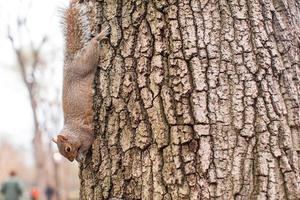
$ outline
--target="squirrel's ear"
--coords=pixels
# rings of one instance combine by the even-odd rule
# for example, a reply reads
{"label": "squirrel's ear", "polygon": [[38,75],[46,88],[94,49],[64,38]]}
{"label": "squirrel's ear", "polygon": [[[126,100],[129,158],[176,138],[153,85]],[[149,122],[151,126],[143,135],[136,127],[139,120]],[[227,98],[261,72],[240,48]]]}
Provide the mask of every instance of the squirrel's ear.
{"label": "squirrel's ear", "polygon": [[55,143],[57,143],[57,138],[58,140],[57,135],[56,135],[52,137],[52,141]]}
{"label": "squirrel's ear", "polygon": [[68,140],[67,139],[64,135],[57,135],[57,140],[64,141]]}

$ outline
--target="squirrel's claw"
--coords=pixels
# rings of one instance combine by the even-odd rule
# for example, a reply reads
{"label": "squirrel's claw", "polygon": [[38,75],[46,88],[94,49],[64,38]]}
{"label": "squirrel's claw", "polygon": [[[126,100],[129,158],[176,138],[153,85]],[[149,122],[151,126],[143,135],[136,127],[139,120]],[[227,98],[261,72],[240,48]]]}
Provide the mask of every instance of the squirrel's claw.
{"label": "squirrel's claw", "polygon": [[109,26],[105,26],[107,27],[104,27],[102,31],[96,36],[96,40],[99,41],[106,39],[107,39],[107,37],[110,33],[111,30]]}

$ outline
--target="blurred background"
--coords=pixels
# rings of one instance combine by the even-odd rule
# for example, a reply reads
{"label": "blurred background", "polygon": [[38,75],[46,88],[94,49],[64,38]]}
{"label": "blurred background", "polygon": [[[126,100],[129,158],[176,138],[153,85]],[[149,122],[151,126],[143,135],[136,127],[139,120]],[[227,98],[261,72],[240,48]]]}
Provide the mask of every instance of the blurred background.
{"label": "blurred background", "polygon": [[63,117],[61,107],[61,98],[63,59],[63,44],[62,11],[68,4],[68,0],[0,0],[0,188],[10,178],[9,174],[13,171],[23,190],[23,199],[30,199],[32,195],[38,195],[37,199],[47,199],[47,195],[51,193],[51,199],[78,199],[79,191],[78,167],[76,162],[71,163],[57,153],[57,147],[51,141],[51,137],[57,133],[62,127]]}

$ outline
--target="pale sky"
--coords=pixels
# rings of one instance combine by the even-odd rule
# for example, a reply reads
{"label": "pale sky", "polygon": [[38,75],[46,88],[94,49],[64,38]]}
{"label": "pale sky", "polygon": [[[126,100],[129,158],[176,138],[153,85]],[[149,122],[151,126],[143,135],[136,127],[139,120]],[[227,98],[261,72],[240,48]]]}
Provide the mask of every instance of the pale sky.
{"label": "pale sky", "polygon": [[[54,83],[48,83],[52,86],[60,87],[62,74],[62,48],[63,44],[61,24],[61,8],[67,7],[68,1],[66,0],[0,0],[0,140],[7,139],[17,146],[22,146],[29,154],[31,147],[33,122],[31,112],[27,91],[22,81],[16,64],[16,60],[9,41],[7,38],[7,25],[16,21],[17,13],[25,14],[29,6],[30,8],[28,14],[28,25],[31,37],[37,44],[46,32],[49,37],[49,40],[46,44],[43,52],[48,55],[50,50],[55,50],[56,53],[55,58],[51,57],[46,58],[51,60],[50,66],[55,73],[55,80],[45,77],[45,82],[50,81]],[[52,98],[58,93],[51,88],[44,92],[47,98]],[[26,35],[21,35],[21,37],[26,38]]]}

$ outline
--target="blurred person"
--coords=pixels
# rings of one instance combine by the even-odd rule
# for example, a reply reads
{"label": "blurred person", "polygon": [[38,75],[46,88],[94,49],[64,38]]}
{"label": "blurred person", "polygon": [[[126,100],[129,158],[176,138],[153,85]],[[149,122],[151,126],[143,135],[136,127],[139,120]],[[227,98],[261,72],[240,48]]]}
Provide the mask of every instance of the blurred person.
{"label": "blurred person", "polygon": [[45,193],[47,200],[52,200],[53,197],[55,192],[53,187],[49,184],[47,184],[45,189]]}
{"label": "blurred person", "polygon": [[4,182],[1,188],[1,192],[4,196],[4,200],[20,200],[23,192],[21,184],[17,177],[17,173],[15,171],[11,171],[10,174],[10,176],[7,181]]}
{"label": "blurred person", "polygon": [[39,191],[37,187],[32,187],[30,194],[31,198],[31,200],[38,200],[39,198]]}

